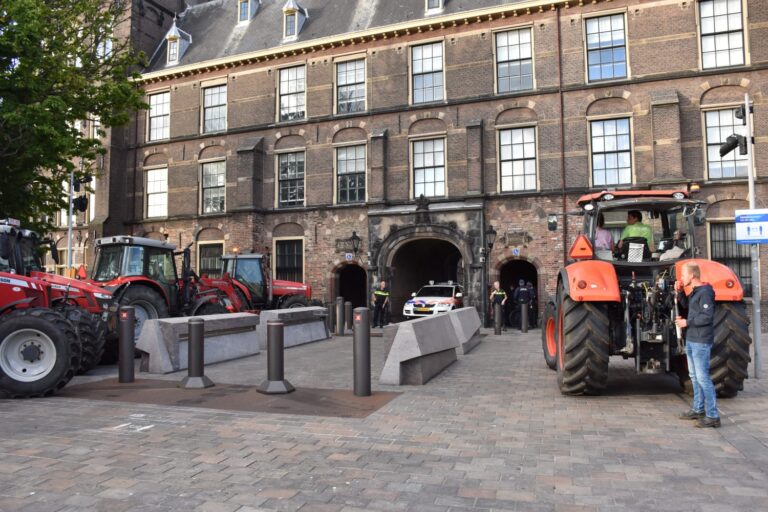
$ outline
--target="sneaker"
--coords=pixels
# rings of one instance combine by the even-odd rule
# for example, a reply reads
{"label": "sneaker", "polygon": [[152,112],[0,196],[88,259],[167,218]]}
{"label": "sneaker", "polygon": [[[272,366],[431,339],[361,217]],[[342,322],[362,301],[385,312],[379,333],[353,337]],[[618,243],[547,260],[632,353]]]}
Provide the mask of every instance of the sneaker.
{"label": "sneaker", "polygon": [[695,426],[699,428],[718,428],[721,426],[721,422],[720,418],[711,418],[706,416],[697,421]]}
{"label": "sneaker", "polygon": [[691,409],[679,415],[679,419],[688,420],[696,420],[700,419],[705,418],[705,411],[698,412]]}

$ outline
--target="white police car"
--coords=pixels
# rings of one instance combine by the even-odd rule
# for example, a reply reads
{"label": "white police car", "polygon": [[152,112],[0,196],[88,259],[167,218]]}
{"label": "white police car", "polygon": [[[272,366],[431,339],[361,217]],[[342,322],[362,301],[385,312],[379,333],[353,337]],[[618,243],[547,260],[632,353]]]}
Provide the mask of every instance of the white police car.
{"label": "white police car", "polygon": [[417,292],[411,294],[412,298],[407,301],[403,308],[403,315],[406,319],[433,315],[446,312],[455,309],[463,307],[463,291],[462,287],[450,281],[443,283],[435,283],[430,280],[430,284],[424,286]]}

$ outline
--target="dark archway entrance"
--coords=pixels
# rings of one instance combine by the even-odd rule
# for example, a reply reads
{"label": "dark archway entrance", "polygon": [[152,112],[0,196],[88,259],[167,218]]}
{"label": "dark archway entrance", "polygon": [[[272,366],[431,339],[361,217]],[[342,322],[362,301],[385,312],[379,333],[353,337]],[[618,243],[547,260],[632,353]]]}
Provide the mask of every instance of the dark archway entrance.
{"label": "dark archway entrance", "polygon": [[368,307],[367,290],[367,278],[365,270],[356,264],[349,264],[338,270],[338,296],[343,297],[345,301],[351,301],[353,308],[360,307]]}
{"label": "dark archway entrance", "polygon": [[[510,298],[508,304],[510,307],[507,312],[507,319],[512,311],[512,298],[514,290],[517,287],[520,280],[532,283],[536,293],[537,301],[540,301],[538,274],[535,266],[529,262],[524,260],[512,260],[507,262],[500,268],[499,277],[500,285],[507,293]],[[535,310],[535,319],[538,320],[538,314],[539,308],[537,303]]]}
{"label": "dark archway entrance", "polygon": [[410,241],[401,246],[394,255],[389,271],[390,279],[389,285],[391,293],[391,316],[395,319],[401,319],[403,306],[406,300],[423,285],[427,284],[431,281],[438,282],[452,281],[465,286],[463,260],[459,249],[451,243],[440,239],[429,238]]}

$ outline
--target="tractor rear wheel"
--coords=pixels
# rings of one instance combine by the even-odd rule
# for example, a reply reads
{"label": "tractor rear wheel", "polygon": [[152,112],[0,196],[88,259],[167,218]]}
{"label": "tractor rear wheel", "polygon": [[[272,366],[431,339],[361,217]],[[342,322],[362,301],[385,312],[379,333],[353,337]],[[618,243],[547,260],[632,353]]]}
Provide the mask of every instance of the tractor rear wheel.
{"label": "tractor rear wheel", "polygon": [[163,297],[155,291],[145,286],[130,286],[123,295],[120,302],[121,306],[133,306],[135,309],[135,339],[137,340],[139,336],[144,322],[150,319],[167,318],[169,316],[168,307]]}
{"label": "tractor rear wheel", "polygon": [[743,386],[743,382],[747,375],[748,365],[751,360],[749,352],[751,341],[749,330],[749,321],[744,304],[740,302],[718,302],[715,309],[714,328],[715,337],[710,360],[710,372],[712,380],[719,397],[728,398],[736,396]]}
{"label": "tractor rear wheel", "polygon": [[225,307],[217,302],[208,302],[201,305],[197,310],[193,316],[202,316],[220,314],[226,314],[231,312]]}
{"label": "tractor rear wheel", "polygon": [[50,309],[40,308],[30,308],[14,311],[0,317],[0,397],[25,398],[51,395],[66,385],[80,367],[81,344],[74,327],[63,315]]}
{"label": "tractor rear wheel", "polygon": [[604,303],[575,302],[560,289],[558,294],[559,298],[557,328],[558,333],[557,376],[561,393],[568,395],[598,395],[605,389],[608,376],[609,350],[610,346],[609,331],[610,323]]}
{"label": "tractor rear wheel", "polygon": [[553,370],[557,370],[557,341],[556,336],[557,332],[556,317],[556,307],[553,303],[549,302],[545,308],[542,324],[542,345],[545,361],[548,367]]}
{"label": "tractor rear wheel", "polygon": [[99,325],[100,321],[90,313],[77,306],[66,304],[56,309],[63,314],[73,325],[81,342],[82,350],[81,362],[77,374],[84,374],[98,365],[104,353],[105,331]]}
{"label": "tractor rear wheel", "polygon": [[309,302],[306,297],[299,295],[293,295],[288,297],[284,300],[280,306],[280,309],[287,309],[303,307],[309,307]]}

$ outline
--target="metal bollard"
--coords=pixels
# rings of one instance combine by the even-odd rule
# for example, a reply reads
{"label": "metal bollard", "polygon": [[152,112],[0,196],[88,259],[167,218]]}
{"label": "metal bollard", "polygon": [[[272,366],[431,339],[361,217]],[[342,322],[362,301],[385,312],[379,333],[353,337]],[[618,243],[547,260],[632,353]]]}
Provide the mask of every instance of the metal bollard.
{"label": "metal bollard", "polygon": [[209,378],[204,375],[204,320],[201,318],[191,318],[188,322],[188,375],[180,382],[179,387],[187,389],[203,389],[211,387],[215,385]]}
{"label": "metal bollard", "polygon": [[284,379],[284,326],[283,322],[277,321],[267,321],[268,378],[261,385],[257,391],[264,394],[285,394],[296,390],[288,381]]}
{"label": "metal bollard", "polygon": [[327,324],[328,334],[331,335],[334,331],[335,309],[334,304],[329,302],[326,306],[327,312]]}
{"label": "metal bollard", "polygon": [[371,396],[371,368],[370,345],[370,311],[367,307],[354,308],[353,317],[353,348],[354,370],[354,396]]}
{"label": "metal bollard", "polygon": [[521,307],[520,316],[520,329],[521,333],[528,333],[528,302],[522,302],[520,306]]}
{"label": "metal bollard", "polygon": [[134,364],[135,340],[135,311],[133,306],[125,306],[120,308],[119,317],[119,330],[118,359],[119,364],[118,369],[119,373],[118,380],[119,383],[131,383],[135,381]]}
{"label": "metal bollard", "polygon": [[500,335],[502,331],[502,324],[503,320],[502,307],[500,303],[495,303],[493,310],[493,315],[494,335]]}
{"label": "metal bollard", "polygon": [[336,297],[336,326],[335,334],[338,336],[343,336],[345,328],[344,315],[344,301],[343,297]]}
{"label": "metal bollard", "polygon": [[349,300],[344,303],[344,316],[346,323],[346,329],[352,330],[353,328],[352,308],[352,304]]}

